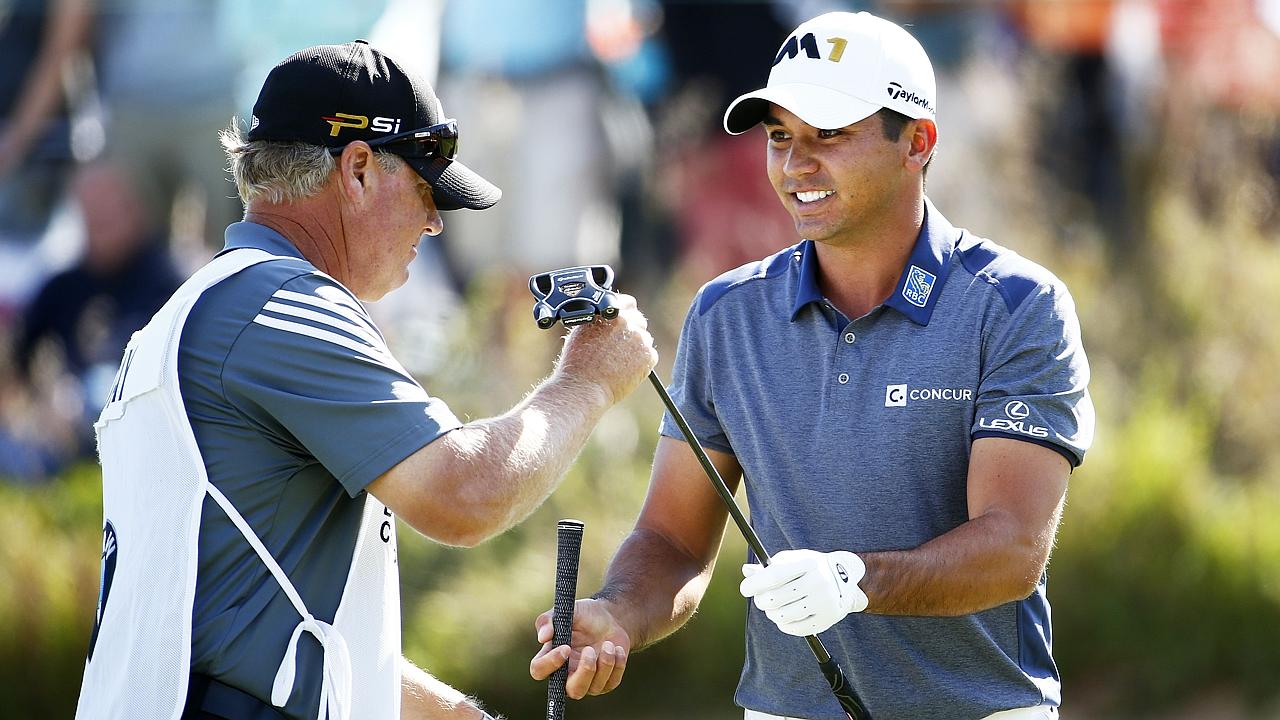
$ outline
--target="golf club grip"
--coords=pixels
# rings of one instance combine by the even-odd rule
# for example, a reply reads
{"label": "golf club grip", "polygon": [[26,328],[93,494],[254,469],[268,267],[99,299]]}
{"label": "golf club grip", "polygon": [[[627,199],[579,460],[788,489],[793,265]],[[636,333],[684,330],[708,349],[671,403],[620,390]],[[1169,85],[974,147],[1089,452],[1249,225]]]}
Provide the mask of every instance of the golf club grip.
{"label": "golf club grip", "polygon": [[839,704],[851,720],[872,720],[869,712],[865,706],[852,690],[845,677],[842,669],[834,658],[829,658],[826,662],[819,662],[820,668]]}
{"label": "golf club grip", "polygon": [[[572,633],[572,627],[581,543],[584,527],[581,521],[565,518],[557,523],[557,561],[552,623],[553,627],[552,647],[570,644]],[[547,701],[546,720],[564,720],[567,700],[566,684],[568,673],[568,662],[549,677]]]}

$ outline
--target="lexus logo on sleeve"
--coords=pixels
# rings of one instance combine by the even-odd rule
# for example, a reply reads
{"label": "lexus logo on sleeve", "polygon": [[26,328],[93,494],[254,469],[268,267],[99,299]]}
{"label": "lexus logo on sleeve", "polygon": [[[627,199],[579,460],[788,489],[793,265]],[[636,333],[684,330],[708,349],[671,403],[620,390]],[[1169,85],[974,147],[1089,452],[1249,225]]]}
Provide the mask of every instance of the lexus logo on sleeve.
{"label": "lexus logo on sleeve", "polygon": [[1030,415],[1030,410],[1024,401],[1013,400],[1004,405],[1004,413],[1007,417],[984,418],[979,419],[979,427],[988,430],[1025,435],[1043,439],[1049,436],[1048,428],[1032,424],[1027,419]]}

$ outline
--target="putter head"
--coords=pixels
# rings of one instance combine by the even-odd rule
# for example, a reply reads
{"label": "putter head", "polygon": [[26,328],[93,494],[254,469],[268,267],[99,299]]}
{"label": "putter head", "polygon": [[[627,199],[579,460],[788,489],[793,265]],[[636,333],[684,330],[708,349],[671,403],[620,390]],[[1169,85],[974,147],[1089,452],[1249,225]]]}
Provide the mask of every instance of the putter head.
{"label": "putter head", "polygon": [[608,264],[571,267],[530,276],[529,287],[536,300],[534,307],[535,320],[540,328],[549,329],[558,321],[569,327],[590,322],[598,313],[608,320],[617,316],[618,310],[613,301],[612,286],[614,272]]}

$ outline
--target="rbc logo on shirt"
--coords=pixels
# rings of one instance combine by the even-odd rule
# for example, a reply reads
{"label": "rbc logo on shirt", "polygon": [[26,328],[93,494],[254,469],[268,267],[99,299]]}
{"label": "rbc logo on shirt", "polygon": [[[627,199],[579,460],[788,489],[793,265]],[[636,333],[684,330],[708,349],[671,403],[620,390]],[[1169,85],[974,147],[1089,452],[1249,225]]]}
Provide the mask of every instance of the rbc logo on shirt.
{"label": "rbc logo on shirt", "polygon": [[907,280],[902,291],[903,297],[911,304],[921,308],[926,306],[930,295],[936,281],[936,276],[912,264],[908,269]]}

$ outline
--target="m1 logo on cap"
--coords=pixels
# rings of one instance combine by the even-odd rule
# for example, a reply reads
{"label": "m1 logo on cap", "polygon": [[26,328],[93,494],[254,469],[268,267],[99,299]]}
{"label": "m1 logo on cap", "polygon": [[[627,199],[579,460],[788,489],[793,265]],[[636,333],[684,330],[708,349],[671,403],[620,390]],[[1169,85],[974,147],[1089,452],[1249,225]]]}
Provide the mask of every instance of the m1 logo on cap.
{"label": "m1 logo on cap", "polygon": [[[808,33],[798,39],[792,35],[784,44],[775,58],[773,65],[777,65],[784,59],[795,59],[803,48],[808,59],[821,59],[816,37],[813,33]],[[847,38],[833,37],[825,40],[832,45],[831,52],[827,59],[833,62],[839,62],[848,43]]]}
{"label": "m1 logo on cap", "polygon": [[337,137],[342,128],[349,128],[358,130],[368,128],[375,132],[394,134],[399,132],[401,122],[400,118],[375,117],[371,120],[368,116],[343,113],[339,112],[331,116],[323,116],[322,119],[331,125],[330,137]]}

